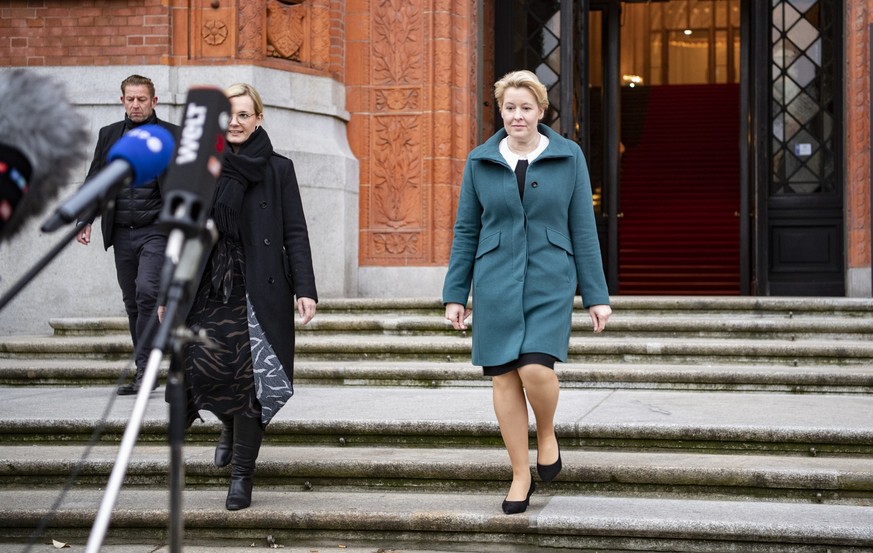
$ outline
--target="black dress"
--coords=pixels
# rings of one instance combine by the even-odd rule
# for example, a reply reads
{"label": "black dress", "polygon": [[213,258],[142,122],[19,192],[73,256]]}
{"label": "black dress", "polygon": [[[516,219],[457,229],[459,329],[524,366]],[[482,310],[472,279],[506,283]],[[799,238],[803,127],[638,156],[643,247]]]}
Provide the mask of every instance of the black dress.
{"label": "black dress", "polygon": [[[185,373],[192,399],[197,408],[210,411],[220,416],[231,417],[237,414],[258,419],[261,415],[261,407],[256,397],[250,343],[244,273],[244,257],[238,244],[232,244],[222,238],[215,249],[198,291],[188,322],[192,328],[204,330],[211,340],[212,344],[193,344],[188,347],[185,359]],[[212,284],[216,282],[227,285],[216,288]]]}

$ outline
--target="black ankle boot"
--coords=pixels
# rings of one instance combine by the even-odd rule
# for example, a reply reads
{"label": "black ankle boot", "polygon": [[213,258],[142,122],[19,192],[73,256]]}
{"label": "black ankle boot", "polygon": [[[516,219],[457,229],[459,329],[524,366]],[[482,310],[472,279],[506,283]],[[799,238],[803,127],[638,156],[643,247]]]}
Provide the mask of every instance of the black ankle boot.
{"label": "black ankle boot", "polygon": [[[133,377],[128,384],[117,387],[117,395],[134,395],[138,393],[141,387],[144,376],[145,368],[137,368]],[[156,379],[152,389],[158,389],[158,379]]]}
{"label": "black ankle boot", "polygon": [[231,479],[225,506],[229,510],[238,510],[250,507],[253,484],[252,479],[263,435],[263,430],[258,419],[236,416],[234,420],[233,449],[231,464]]}
{"label": "black ankle boot", "polygon": [[219,417],[222,423],[222,427],[217,446],[215,450],[214,459],[214,465],[219,468],[227,466],[231,462],[233,449],[234,423],[234,419],[230,417],[225,418]]}

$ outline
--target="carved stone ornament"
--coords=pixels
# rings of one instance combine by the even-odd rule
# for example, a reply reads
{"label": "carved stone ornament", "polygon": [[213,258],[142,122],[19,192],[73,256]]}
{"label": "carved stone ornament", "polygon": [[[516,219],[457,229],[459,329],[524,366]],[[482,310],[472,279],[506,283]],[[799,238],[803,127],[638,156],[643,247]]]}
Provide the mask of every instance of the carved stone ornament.
{"label": "carved stone ornament", "polygon": [[267,4],[267,37],[268,55],[275,57],[291,60],[300,61],[300,50],[304,40],[304,23],[306,6],[302,4],[290,4],[277,0],[269,0]]}
{"label": "carved stone ornament", "polygon": [[421,163],[421,147],[418,135],[420,128],[417,117],[407,116],[386,116],[377,118],[374,122],[375,132],[375,145],[372,163],[372,202],[374,221],[384,229],[399,229],[419,226],[421,221],[420,207]]}
{"label": "carved stone ornament", "polygon": [[395,233],[376,233],[373,237],[373,245],[374,253],[378,256],[398,256],[402,255],[411,256],[418,256],[420,252],[419,244],[420,240],[420,233],[414,232],[397,232]]}
{"label": "carved stone ornament", "polygon": [[224,22],[213,19],[203,23],[202,33],[203,41],[210,46],[215,46],[224,43],[228,35],[228,28]]}
{"label": "carved stone ornament", "polygon": [[418,88],[398,88],[396,89],[379,89],[375,91],[376,107],[378,111],[393,111],[416,110],[420,109],[419,100],[420,96]]}

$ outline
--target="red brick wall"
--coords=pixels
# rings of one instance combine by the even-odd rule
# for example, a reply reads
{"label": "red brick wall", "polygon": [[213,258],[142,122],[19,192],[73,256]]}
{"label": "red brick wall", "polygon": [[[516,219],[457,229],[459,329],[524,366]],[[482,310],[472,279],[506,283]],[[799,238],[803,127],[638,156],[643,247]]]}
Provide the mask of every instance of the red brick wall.
{"label": "red brick wall", "polygon": [[159,64],[165,60],[170,48],[170,23],[168,6],[161,0],[142,0],[135,2],[103,0],[75,2],[60,0],[9,0],[0,2],[0,66],[47,66]]}
{"label": "red brick wall", "polygon": [[[287,29],[285,20],[268,23],[266,0],[85,0],[0,0],[0,66],[182,65],[191,64],[227,65],[241,62],[286,70],[329,75],[342,81],[345,69],[345,2],[341,0],[305,0],[298,4],[304,14],[302,25],[295,31],[303,46],[285,59],[268,55],[267,31]],[[278,13],[291,8],[287,4]]]}

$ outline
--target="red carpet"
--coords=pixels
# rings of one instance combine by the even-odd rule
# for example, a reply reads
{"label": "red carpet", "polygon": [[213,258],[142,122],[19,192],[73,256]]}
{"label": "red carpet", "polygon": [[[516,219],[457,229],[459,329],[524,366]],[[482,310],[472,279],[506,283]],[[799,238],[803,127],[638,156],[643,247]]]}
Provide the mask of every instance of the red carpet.
{"label": "red carpet", "polygon": [[619,247],[619,294],[739,295],[739,219],[736,214],[740,208],[739,141],[739,85],[682,85],[624,89],[622,135],[626,149],[622,157]]}

